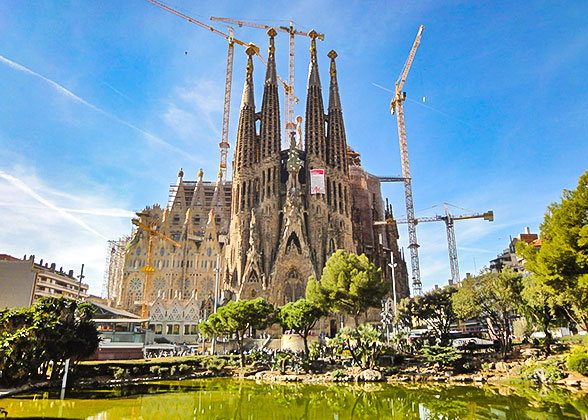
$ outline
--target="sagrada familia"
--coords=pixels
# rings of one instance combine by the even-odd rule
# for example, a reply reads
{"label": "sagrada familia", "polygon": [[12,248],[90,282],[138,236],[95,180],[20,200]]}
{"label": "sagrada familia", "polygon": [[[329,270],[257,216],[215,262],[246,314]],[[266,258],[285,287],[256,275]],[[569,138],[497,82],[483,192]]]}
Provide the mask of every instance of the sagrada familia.
{"label": "sagrada familia", "polygon": [[[253,48],[247,50],[248,57],[232,171],[232,181],[225,181],[220,172],[216,182],[206,182],[200,169],[197,181],[186,181],[182,169],[171,189],[169,204],[164,210],[158,205],[145,208],[139,215],[139,222],[162,235],[154,235],[141,228],[136,229],[127,241],[113,242],[107,286],[107,297],[111,304],[137,313],[147,308],[153,329],[171,341],[191,343],[196,340],[196,324],[213,311],[216,292],[220,303],[229,299],[249,299],[261,296],[276,306],[304,297],[309,275],[319,279],[327,259],[338,249],[365,255],[382,270],[382,275],[392,279],[394,269],[395,288],[398,300],[409,295],[408,278],[404,256],[397,246],[398,233],[394,225],[374,226],[374,221],[392,217],[391,208],[382,200],[379,178],[368,173],[361,166],[359,155],[348,146],[337,79],[336,52],[330,50],[330,77],[328,105],[325,111],[317,58],[316,39],[311,35],[311,55],[308,78],[304,134],[301,127],[287,139],[281,139],[279,95],[275,58],[274,33],[270,32],[268,57],[260,112],[255,107],[254,87]],[[392,268],[391,259],[398,263]]]}

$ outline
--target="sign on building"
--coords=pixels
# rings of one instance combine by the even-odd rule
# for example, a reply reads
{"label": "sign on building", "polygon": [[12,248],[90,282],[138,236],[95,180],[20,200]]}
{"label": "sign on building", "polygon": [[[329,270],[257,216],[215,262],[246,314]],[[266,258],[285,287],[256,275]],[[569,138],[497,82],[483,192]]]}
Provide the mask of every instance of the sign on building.
{"label": "sign on building", "polygon": [[310,172],[311,190],[311,194],[325,194],[324,169],[311,169]]}

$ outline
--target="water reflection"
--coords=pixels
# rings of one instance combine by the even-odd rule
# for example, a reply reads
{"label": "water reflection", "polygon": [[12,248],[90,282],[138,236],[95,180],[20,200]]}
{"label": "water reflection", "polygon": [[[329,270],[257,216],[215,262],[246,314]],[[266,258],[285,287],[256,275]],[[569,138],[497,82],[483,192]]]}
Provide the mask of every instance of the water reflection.
{"label": "water reflection", "polygon": [[65,401],[59,401],[59,394],[39,394],[0,400],[0,407],[4,407],[11,417],[77,418],[102,420],[125,419],[202,419],[302,419],[306,420],[325,419],[466,419],[588,419],[588,403],[585,395],[574,395],[563,389],[536,389],[529,387],[490,387],[374,384],[324,386],[295,384],[266,384],[226,379],[203,379],[179,382],[162,382],[130,386],[114,389],[70,392]]}

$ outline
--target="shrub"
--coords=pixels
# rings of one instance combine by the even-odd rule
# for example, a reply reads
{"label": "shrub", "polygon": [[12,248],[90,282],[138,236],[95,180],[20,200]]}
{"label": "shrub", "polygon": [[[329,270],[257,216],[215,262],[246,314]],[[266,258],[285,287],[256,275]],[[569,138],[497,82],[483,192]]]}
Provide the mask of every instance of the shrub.
{"label": "shrub", "polygon": [[386,368],[386,375],[395,375],[399,373],[400,372],[400,368],[396,366],[390,366]]}
{"label": "shrub", "polygon": [[567,361],[567,365],[568,369],[579,373],[585,376],[588,376],[588,348],[579,346],[574,348],[568,357]]}
{"label": "shrub", "polygon": [[330,372],[331,379],[335,380],[336,379],[341,379],[347,376],[344,369],[337,369]]}
{"label": "shrub", "polygon": [[526,364],[521,366],[519,369],[522,379],[529,380],[536,382],[547,384],[551,384],[565,378],[566,374],[564,368],[564,362],[562,358],[558,356],[551,356],[542,362],[530,361]]}
{"label": "shrub", "polygon": [[124,380],[128,379],[129,375],[129,371],[123,368],[116,368],[114,371],[113,375],[115,379],[120,380]]}
{"label": "shrub", "polygon": [[162,377],[166,377],[168,376],[170,372],[170,368],[168,367],[161,367],[159,370],[159,376]]}
{"label": "shrub", "polygon": [[219,372],[223,370],[223,368],[227,365],[227,361],[224,359],[216,357],[210,357],[208,358],[203,360],[203,364],[204,368],[210,371],[218,373]]}
{"label": "shrub", "polygon": [[422,349],[422,355],[425,361],[429,365],[433,365],[438,364],[442,366],[451,366],[462,357],[455,348],[451,346],[446,347],[442,346],[434,345],[429,346],[424,346]]}
{"label": "shrub", "polygon": [[156,376],[160,376],[160,366],[154,365],[156,366],[151,366],[149,369],[150,373]]}
{"label": "shrub", "polygon": [[178,367],[178,371],[183,374],[188,373],[191,371],[191,367],[186,364],[180,364]]}
{"label": "shrub", "polygon": [[141,372],[140,371],[139,367],[133,367],[132,370],[131,369],[133,375],[137,375]]}
{"label": "shrub", "polygon": [[177,366],[173,365],[175,366],[172,366],[170,370],[170,374],[171,376],[175,376],[177,372]]}

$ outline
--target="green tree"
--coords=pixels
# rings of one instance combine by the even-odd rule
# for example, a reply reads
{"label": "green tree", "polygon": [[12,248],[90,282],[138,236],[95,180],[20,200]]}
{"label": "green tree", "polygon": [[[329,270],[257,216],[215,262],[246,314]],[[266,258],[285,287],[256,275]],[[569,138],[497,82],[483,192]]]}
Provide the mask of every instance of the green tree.
{"label": "green tree", "polygon": [[542,241],[541,247],[537,250],[533,244],[526,245],[522,243],[518,245],[517,252],[525,258],[525,268],[536,275],[538,280],[554,290],[567,312],[568,316],[578,324],[588,330],[588,170],[579,179],[577,190],[564,190],[560,202],[551,204],[547,209],[543,222],[540,227],[540,234]]}
{"label": "green tree", "polygon": [[320,318],[326,314],[322,307],[306,299],[300,299],[295,302],[290,302],[278,309],[277,316],[282,327],[289,330],[295,330],[298,335],[303,339],[306,358],[309,354],[307,339],[310,332]]}
{"label": "green tree", "polygon": [[445,287],[432,290],[421,296],[418,296],[413,299],[404,298],[401,302],[397,315],[397,319],[404,325],[410,328],[415,322],[420,325],[425,324],[436,333],[435,334],[441,341],[440,345],[445,347],[448,343],[451,326],[457,319],[453,306],[452,296],[458,291],[455,287]]}
{"label": "green tree", "polygon": [[273,306],[260,297],[253,300],[248,300],[230,301],[224,306],[219,308],[215,314],[211,314],[206,321],[199,323],[199,329],[203,335],[208,336],[227,334],[235,334],[236,336],[240,355],[240,365],[243,369],[245,365],[245,361],[243,349],[244,343],[244,337],[249,329],[263,329],[272,324],[274,310]]}
{"label": "green tree", "polygon": [[522,282],[523,288],[521,292],[521,310],[541,331],[545,333],[544,350],[547,355],[551,354],[551,349],[552,335],[549,329],[555,326],[560,318],[559,314],[561,308],[558,302],[557,296],[552,289],[540,281],[534,276],[531,275],[523,278]]}
{"label": "green tree", "polygon": [[76,362],[93,354],[99,346],[99,334],[94,323],[91,319],[93,312],[92,306],[87,303],[81,303],[71,299],[47,297],[39,299],[31,308],[7,309],[0,311],[0,369],[3,373],[2,381],[9,384],[20,383],[37,376],[38,372],[45,374],[50,363],[54,363],[52,375],[54,379],[61,373],[61,368],[67,358]]}
{"label": "green tree", "polygon": [[349,350],[353,359],[354,363],[362,369],[371,369],[375,367],[379,358],[382,353],[381,351],[384,345],[384,339],[383,334],[370,324],[362,324],[355,329],[347,327],[342,328],[333,339],[329,340],[329,346],[334,347],[338,353],[345,349]]}
{"label": "green tree", "polygon": [[390,290],[390,285],[381,277],[381,270],[371,263],[365,255],[358,255],[338,249],[326,262],[320,282],[310,276],[306,291],[306,299],[326,309],[352,316],[355,321],[355,326],[359,325],[359,316],[371,307],[379,307],[382,299]]}
{"label": "green tree", "polygon": [[453,296],[453,308],[458,318],[464,320],[477,319],[483,322],[488,322],[489,327],[501,343],[502,356],[506,360],[510,347],[511,324],[510,319],[512,315],[520,305],[521,282],[522,276],[511,269],[506,269],[499,273],[486,271],[479,275],[467,278]]}

